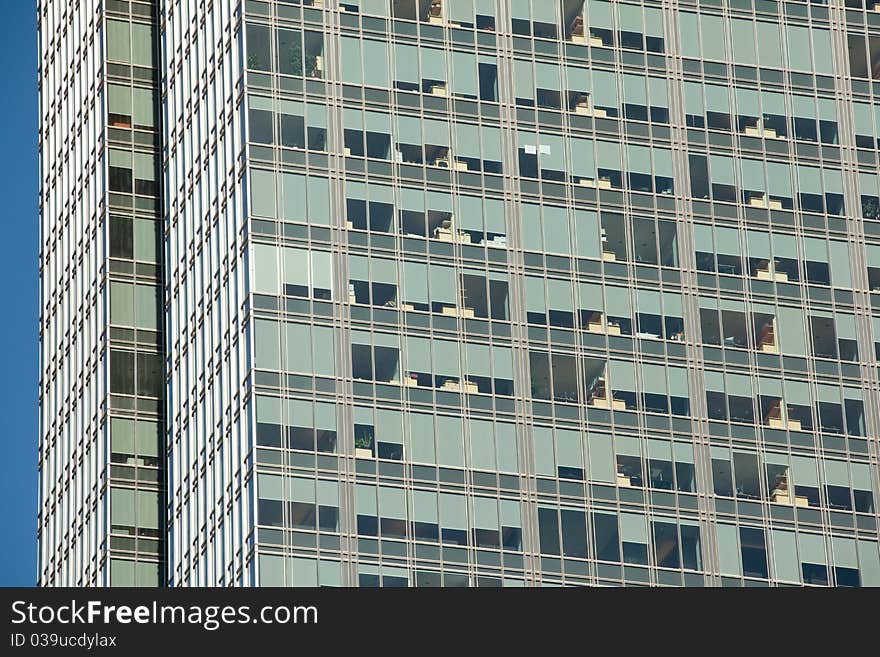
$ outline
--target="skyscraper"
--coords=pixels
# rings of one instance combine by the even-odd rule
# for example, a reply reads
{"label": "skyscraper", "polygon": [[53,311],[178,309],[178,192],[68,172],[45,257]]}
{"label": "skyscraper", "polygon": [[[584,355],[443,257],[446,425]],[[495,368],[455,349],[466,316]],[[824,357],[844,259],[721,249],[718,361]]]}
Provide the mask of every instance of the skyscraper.
{"label": "skyscraper", "polygon": [[880,188],[875,93],[880,18],[861,2],[502,0],[170,1],[42,4],[43,310],[41,584],[512,586],[555,585],[880,585],[877,500],[880,415]]}
{"label": "skyscraper", "polygon": [[41,319],[39,584],[76,586],[118,584],[156,586],[164,581],[163,490],[165,478],[163,443],[164,425],[162,265],[160,149],[161,117],[158,101],[156,3],[147,1],[43,0],[37,5],[40,39],[41,285]]}

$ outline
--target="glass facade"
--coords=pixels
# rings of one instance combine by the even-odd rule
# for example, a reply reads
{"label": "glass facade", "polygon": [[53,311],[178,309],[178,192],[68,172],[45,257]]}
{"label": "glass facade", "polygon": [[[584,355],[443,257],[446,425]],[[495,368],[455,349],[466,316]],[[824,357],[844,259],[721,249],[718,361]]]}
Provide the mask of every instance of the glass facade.
{"label": "glass facade", "polygon": [[[879,173],[880,15],[869,2],[507,0],[292,0],[195,3],[158,1],[159,107],[153,115],[137,81],[108,92],[108,215],[130,236],[110,278],[110,385],[130,455],[140,459],[138,423],[146,419],[167,436],[152,454],[168,493],[155,520],[138,512],[142,482],[110,483],[133,528],[154,524],[169,553],[158,578],[170,585],[484,586],[626,585],[723,586],[880,586],[878,443],[880,423],[880,185]],[[107,55],[116,64],[135,64],[142,38],[114,25]],[[165,382],[149,373],[162,352],[136,343],[164,325]],[[159,235],[159,248],[138,257],[138,235]],[[162,136],[155,160],[137,131]],[[126,558],[142,559],[141,532],[137,530]],[[162,189],[165,203],[158,216],[145,200]],[[149,221],[164,214],[164,233]]]}
{"label": "glass facade", "polygon": [[[159,586],[164,580],[164,469],[163,282],[161,235],[160,112],[158,96],[158,2],[146,0],[69,3],[45,0],[39,3],[40,39],[42,210],[41,237],[41,487],[39,584],[44,585]],[[83,40],[89,47],[75,48]]]}
{"label": "glass facade", "polygon": [[877,536],[877,335],[880,232],[872,86],[865,68],[878,14],[815,3],[675,2],[355,0],[338,3],[245,3],[247,186],[251,255],[258,583],[406,586],[880,584]]}

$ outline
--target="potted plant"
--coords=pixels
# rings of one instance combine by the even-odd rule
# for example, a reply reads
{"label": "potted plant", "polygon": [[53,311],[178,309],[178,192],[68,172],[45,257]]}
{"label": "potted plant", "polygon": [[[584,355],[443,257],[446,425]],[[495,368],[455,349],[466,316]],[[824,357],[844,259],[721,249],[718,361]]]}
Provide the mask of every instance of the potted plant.
{"label": "potted plant", "polygon": [[355,456],[359,458],[373,458],[373,446],[374,442],[373,427],[362,425],[355,425]]}

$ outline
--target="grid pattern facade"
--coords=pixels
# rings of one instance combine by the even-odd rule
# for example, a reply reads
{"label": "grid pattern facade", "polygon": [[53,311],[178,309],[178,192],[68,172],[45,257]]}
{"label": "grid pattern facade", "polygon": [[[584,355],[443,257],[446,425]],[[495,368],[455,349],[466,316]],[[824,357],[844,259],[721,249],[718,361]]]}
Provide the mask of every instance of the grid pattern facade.
{"label": "grid pattern facade", "polygon": [[[68,505],[41,516],[43,582],[193,585],[452,586],[659,585],[709,586],[880,585],[878,442],[880,427],[880,116],[873,99],[880,91],[880,14],[869,0],[777,3],[769,0],[602,2],[591,0],[170,0],[107,3],[105,15],[43,2],[43,452],[43,506]],[[51,113],[71,100],[48,76],[81,75],[96,104],[91,199],[51,177],[59,144],[80,134]],[[88,380],[61,337],[78,319],[61,296],[88,271],[94,311],[79,336],[94,354],[97,386],[76,417],[54,383],[57,366],[74,391]],[[107,49],[106,80],[97,48],[90,72],[49,64],[62,25],[83,14]],[[137,73],[148,16],[138,10],[155,5],[160,111],[148,125],[137,120],[137,91],[104,91],[107,82],[152,89]],[[125,478],[106,468],[116,452],[138,460],[142,420],[166,437]],[[92,520],[85,556],[49,565],[72,542],[63,535],[73,517]],[[165,219],[156,253],[139,257],[137,220]],[[69,247],[90,254],[81,269],[74,249],[54,261],[54,232],[82,215]],[[140,389],[141,350],[149,365],[164,361],[164,386]],[[88,463],[78,479],[62,470],[81,434]],[[141,546],[154,536],[167,538],[167,563],[161,567]],[[144,177],[149,156],[148,133],[162,153],[161,176]],[[122,224],[133,226],[125,255],[112,250]],[[141,341],[165,325],[164,352]],[[151,485],[139,479],[144,465],[158,477]],[[165,287],[157,301],[139,286]],[[147,297],[165,309],[153,321]],[[147,202],[162,190],[165,210]]]}
{"label": "grid pattern facade", "polygon": [[877,144],[870,97],[874,13],[815,3],[488,2],[355,0],[337,3],[245,2],[247,175],[251,278],[258,583],[380,586],[614,584],[695,585],[876,584],[880,575],[877,535],[877,247]]}
{"label": "grid pattern facade", "polygon": [[154,1],[39,2],[41,130],[41,424],[40,451],[39,584],[68,586],[105,585],[157,586],[163,579],[164,532],[162,491],[164,487],[162,326],[159,174],[157,160],[159,129]]}

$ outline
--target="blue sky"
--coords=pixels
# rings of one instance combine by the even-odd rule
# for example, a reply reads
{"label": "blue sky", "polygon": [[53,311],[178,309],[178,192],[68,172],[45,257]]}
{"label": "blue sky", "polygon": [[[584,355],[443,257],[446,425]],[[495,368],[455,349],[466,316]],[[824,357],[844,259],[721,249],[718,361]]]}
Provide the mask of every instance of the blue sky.
{"label": "blue sky", "polygon": [[3,155],[1,161],[4,201],[0,215],[3,225],[3,254],[0,258],[3,292],[3,320],[0,324],[4,348],[0,421],[0,439],[3,443],[0,472],[0,585],[34,586],[36,576],[37,441],[38,437],[38,308],[39,304],[38,263],[39,236],[37,148],[38,144],[37,63],[37,40],[34,0],[14,0],[3,3],[3,20],[0,24],[0,68],[3,72],[3,102],[0,106],[0,127]]}

